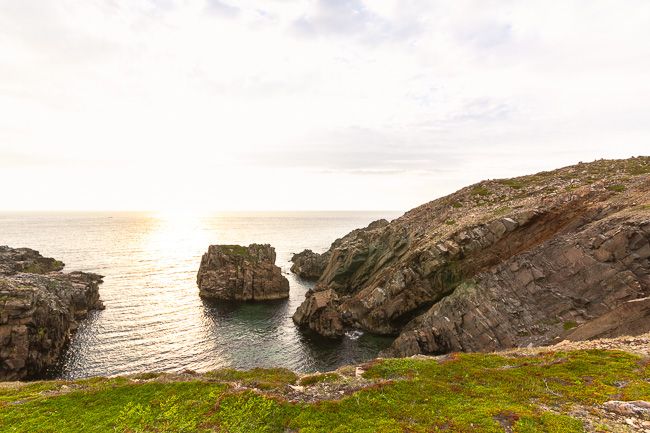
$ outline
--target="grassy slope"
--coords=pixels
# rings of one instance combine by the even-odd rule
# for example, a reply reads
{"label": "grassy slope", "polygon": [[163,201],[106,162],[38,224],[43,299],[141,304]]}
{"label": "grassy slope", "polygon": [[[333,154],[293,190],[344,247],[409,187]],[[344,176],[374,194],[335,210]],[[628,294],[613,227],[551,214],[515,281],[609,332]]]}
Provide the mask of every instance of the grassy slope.
{"label": "grassy slope", "polygon": [[[37,382],[12,389],[0,387],[0,432],[107,432],[111,431],[152,432],[214,431],[227,432],[429,432],[437,431],[472,432],[583,432],[582,422],[566,414],[576,405],[594,407],[610,399],[650,399],[650,361],[625,352],[594,350],[569,352],[547,352],[535,355],[512,357],[490,354],[455,354],[442,360],[428,359],[392,359],[374,362],[364,374],[366,388],[346,395],[339,400],[328,400],[311,403],[287,401],[287,385],[299,381],[294,374],[282,369],[241,372],[226,370],[184,378],[154,374],[111,379],[97,378],[72,382],[58,381]],[[335,380],[352,381],[354,377],[333,379],[331,373],[321,381],[312,377],[302,383],[315,386]]]}

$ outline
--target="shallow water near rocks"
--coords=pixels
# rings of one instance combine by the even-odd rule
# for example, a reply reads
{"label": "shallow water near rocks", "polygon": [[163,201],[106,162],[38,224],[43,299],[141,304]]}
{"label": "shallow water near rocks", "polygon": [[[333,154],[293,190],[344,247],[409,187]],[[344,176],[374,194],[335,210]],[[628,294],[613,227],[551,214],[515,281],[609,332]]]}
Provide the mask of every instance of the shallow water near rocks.
{"label": "shallow water near rocks", "polygon": [[[391,219],[400,215],[395,212],[301,212],[297,213],[226,213],[207,216],[121,213],[0,214],[0,244],[32,248],[66,263],[65,272],[77,270],[100,273],[106,277],[99,291],[107,309],[93,313],[81,325],[54,376],[69,379],[101,375],[105,376],[150,371],[209,370],[219,368],[283,367],[302,372],[333,369],[342,365],[361,362],[374,357],[393,340],[352,331],[340,341],[332,341],[301,332],[290,319],[311,285],[290,273],[291,254],[309,248],[318,252],[325,251],[334,240],[379,218]],[[201,256],[210,244],[247,244],[255,242],[272,244],[276,249],[277,262],[290,282],[290,299],[265,303],[216,303],[200,300],[195,280]]]}

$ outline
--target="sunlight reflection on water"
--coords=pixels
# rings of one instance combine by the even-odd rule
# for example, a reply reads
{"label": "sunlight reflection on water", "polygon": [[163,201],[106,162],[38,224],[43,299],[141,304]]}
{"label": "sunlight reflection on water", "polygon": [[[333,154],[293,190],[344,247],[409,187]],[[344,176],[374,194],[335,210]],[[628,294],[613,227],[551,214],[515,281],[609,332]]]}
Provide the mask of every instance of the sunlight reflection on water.
{"label": "sunlight reflection on water", "polygon": [[[107,309],[92,314],[80,327],[56,375],[65,378],[122,374],[146,371],[206,370],[223,367],[245,368],[279,366],[301,371],[324,370],[374,357],[379,350],[390,343],[391,339],[355,334],[337,343],[301,333],[290,319],[310,286],[289,273],[291,254],[309,248],[315,251],[325,251],[333,240],[378,218],[395,218],[395,212],[369,213],[340,212],[336,213],[283,213],[223,214],[206,216],[184,215],[105,214],[0,214],[0,243],[16,247],[26,246],[66,262],[66,271],[79,270],[96,272],[106,276],[100,292]],[[205,302],[199,298],[195,280],[201,256],[209,244],[220,243],[247,245],[254,242],[271,244],[277,249],[277,262],[291,283],[290,299],[262,304],[245,303],[219,304]]]}

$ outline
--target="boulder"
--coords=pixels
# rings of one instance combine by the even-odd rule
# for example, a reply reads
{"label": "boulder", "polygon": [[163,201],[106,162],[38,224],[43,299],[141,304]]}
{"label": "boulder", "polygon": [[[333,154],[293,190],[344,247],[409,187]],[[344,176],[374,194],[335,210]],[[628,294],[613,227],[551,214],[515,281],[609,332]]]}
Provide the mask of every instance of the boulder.
{"label": "boulder", "polygon": [[71,336],[77,328],[80,320],[84,319],[91,310],[103,309],[103,305],[99,298],[98,287],[103,277],[96,274],[79,272],[65,273],[60,272],[65,265],[57,260],[41,256],[37,251],[26,248],[13,249],[6,246],[0,246],[0,380],[16,380],[38,378],[44,375],[49,369],[57,364]]}
{"label": "boulder", "polygon": [[338,300],[337,293],[330,289],[316,292],[307,297],[307,301],[302,304],[297,310],[293,316],[294,322],[301,326],[305,326],[314,331],[326,337],[333,338],[343,337],[345,328],[336,308],[336,304]]}
{"label": "boulder", "polygon": [[300,253],[294,254],[291,259],[292,262],[291,271],[302,279],[309,280],[318,280],[324,271],[329,256],[326,254],[318,254],[309,249],[306,249]]}
{"label": "boulder", "polygon": [[234,301],[258,301],[282,299],[289,298],[289,282],[282,274],[280,268],[275,265],[276,255],[274,248],[267,244],[252,244],[247,247],[236,245],[211,245],[207,252],[203,255],[197,277],[197,284],[200,290],[200,296],[207,299]]}

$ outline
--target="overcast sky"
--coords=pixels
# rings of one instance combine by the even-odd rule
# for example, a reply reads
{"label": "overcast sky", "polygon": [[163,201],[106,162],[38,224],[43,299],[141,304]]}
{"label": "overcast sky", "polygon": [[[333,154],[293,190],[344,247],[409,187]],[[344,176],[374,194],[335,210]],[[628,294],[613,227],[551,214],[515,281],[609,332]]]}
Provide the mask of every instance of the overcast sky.
{"label": "overcast sky", "polygon": [[0,210],[230,210],[407,209],[482,179],[525,174],[598,158],[617,158],[650,153],[650,0],[531,1],[289,0],[0,0]]}

